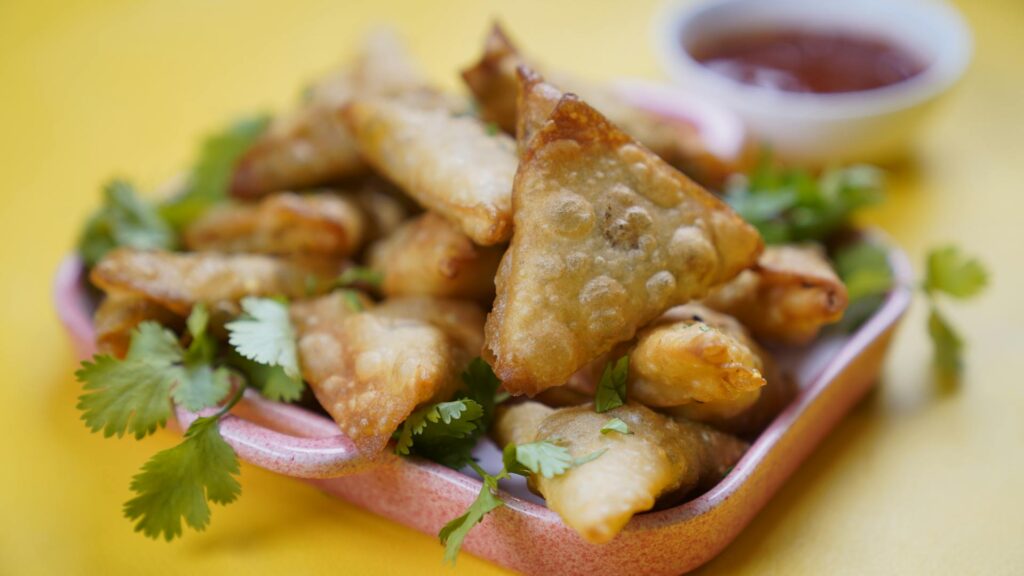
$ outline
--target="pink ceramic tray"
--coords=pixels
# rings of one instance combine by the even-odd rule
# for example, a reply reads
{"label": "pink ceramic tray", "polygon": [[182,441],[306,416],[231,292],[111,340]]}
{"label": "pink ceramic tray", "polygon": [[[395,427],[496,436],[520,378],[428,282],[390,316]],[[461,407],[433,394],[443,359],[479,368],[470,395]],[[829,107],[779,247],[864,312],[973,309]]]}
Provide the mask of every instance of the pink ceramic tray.
{"label": "pink ceramic tray", "polygon": [[[636,516],[617,539],[599,546],[584,542],[519,481],[502,485],[507,506],[497,509],[470,533],[462,549],[527,574],[619,575],[626,574],[679,574],[699,566],[720,552],[749,522],[821,440],[876,381],[894,328],[910,303],[911,271],[903,253],[892,248],[889,257],[898,284],[880,309],[853,335],[828,334],[806,349],[781,353],[781,360],[799,382],[801,392],[753,444],[729,475],[710,491],[680,506]],[[371,463],[360,459],[353,445],[330,419],[294,406],[271,403],[252,393],[221,423],[222,434],[244,460],[262,468],[310,481],[327,492],[427,534],[435,535],[445,522],[461,514],[479,492],[479,479],[429,462],[398,458],[388,453]],[[82,263],[72,257],[63,262],[56,279],[56,306],[81,358],[92,355],[95,349],[91,313],[92,305],[84,287]],[[476,449],[484,468],[500,468],[498,450],[486,439]],[[177,418],[185,427],[195,416],[179,409]]]}

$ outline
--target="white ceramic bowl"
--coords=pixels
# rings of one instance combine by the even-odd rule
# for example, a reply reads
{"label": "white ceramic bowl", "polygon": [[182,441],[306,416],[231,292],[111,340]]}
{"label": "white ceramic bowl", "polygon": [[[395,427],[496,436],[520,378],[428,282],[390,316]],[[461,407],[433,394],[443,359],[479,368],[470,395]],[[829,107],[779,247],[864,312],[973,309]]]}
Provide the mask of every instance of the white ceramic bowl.
{"label": "white ceramic bowl", "polygon": [[[656,49],[666,70],[684,89],[733,109],[744,121],[754,137],[771,146],[777,156],[794,162],[812,164],[858,161],[881,162],[894,159],[906,152],[914,134],[936,99],[956,82],[966,69],[971,53],[971,36],[966,24],[954,8],[940,0],[675,0],[668,2],[655,18]],[[716,37],[782,28],[787,29],[836,31],[884,39],[916,55],[925,65],[924,71],[908,80],[882,88],[860,92],[825,94],[784,92],[748,85],[714,72],[691,57],[687,49]]]}

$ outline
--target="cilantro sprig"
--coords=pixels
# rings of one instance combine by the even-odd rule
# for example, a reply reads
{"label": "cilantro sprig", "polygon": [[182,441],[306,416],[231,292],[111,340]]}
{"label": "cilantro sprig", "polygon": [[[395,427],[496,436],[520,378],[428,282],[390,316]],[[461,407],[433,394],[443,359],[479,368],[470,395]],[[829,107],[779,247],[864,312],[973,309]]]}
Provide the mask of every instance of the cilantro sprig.
{"label": "cilantro sprig", "polygon": [[109,251],[120,246],[146,250],[155,249],[174,250],[180,243],[178,232],[212,206],[225,200],[232,171],[237,160],[265,130],[269,122],[269,116],[258,116],[239,120],[224,130],[212,135],[205,140],[190,171],[186,184],[179,194],[160,203],[155,203],[141,197],[132,184],[116,178],[104,186],[102,204],[87,221],[78,241],[78,251],[87,266],[94,266]]}
{"label": "cilantro sprig", "polygon": [[480,491],[465,513],[445,524],[438,534],[441,543],[445,548],[444,561],[454,564],[465,538],[473,527],[481,522],[487,514],[505,504],[498,494],[498,482],[515,474],[525,476],[540,475],[546,478],[552,478],[564,474],[573,468],[581,466],[603,455],[606,450],[600,450],[580,458],[573,458],[567,448],[547,440],[518,445],[511,443],[503,449],[503,467],[497,474],[491,475],[471,460],[468,465],[481,476],[482,482]]}
{"label": "cilantro sprig", "polygon": [[[989,274],[980,260],[964,255],[955,245],[929,250],[926,258],[925,277],[920,286],[929,308],[927,330],[933,346],[933,362],[941,377],[955,379],[962,369],[965,341],[943,311],[940,303],[943,297],[964,301],[975,297],[983,292],[989,281]],[[894,279],[883,247],[863,241],[839,249],[834,257],[837,271],[847,287],[850,301],[842,324],[852,330],[864,322],[880,304],[893,285]]]}
{"label": "cilantro sprig", "polygon": [[599,414],[621,406],[626,403],[629,363],[629,357],[625,355],[606,365],[598,384],[595,396],[595,409]]}
{"label": "cilantro sprig", "polygon": [[928,329],[933,345],[935,365],[943,378],[956,378],[962,370],[963,366],[964,341],[958,330],[953,326],[941,309],[939,296],[945,296],[960,300],[968,300],[980,294],[988,284],[989,275],[985,267],[978,259],[964,255],[959,249],[953,246],[947,246],[930,251],[927,257],[926,273],[922,286],[929,305]]}
{"label": "cilantro sprig", "polygon": [[472,451],[478,440],[490,427],[495,406],[508,397],[498,392],[500,382],[483,359],[475,358],[462,375],[463,389],[457,399],[433,404],[420,409],[409,416],[397,432],[395,452],[402,456],[416,455],[455,469],[459,469],[473,462]]}
{"label": "cilantro sprig", "polygon": [[216,405],[226,396],[229,388],[229,374],[224,368],[210,368],[207,348],[211,345],[206,334],[206,309],[197,305],[187,321],[193,343],[186,349],[181,346],[173,332],[154,322],[143,322],[134,330],[126,357],[118,359],[110,355],[96,355],[91,361],[84,361],[76,376],[84,385],[85,394],[80,397],[78,407],[82,412],[82,418],[93,431],[103,430],[104,436],[122,436],[129,431],[139,440],[165,425],[171,410],[169,401],[170,397],[192,411]]}
{"label": "cilantro sprig", "polygon": [[174,231],[160,215],[156,207],[140,197],[133,185],[124,180],[115,179],[104,186],[102,203],[99,209],[89,218],[78,240],[78,251],[87,266],[93,266],[109,251],[119,246],[124,246],[139,249],[160,249],[171,250],[178,246],[178,238]]}
{"label": "cilantro sprig", "polygon": [[[266,396],[277,399],[298,399],[303,389],[295,347],[295,336],[285,304],[271,299],[247,299],[243,303],[244,316],[227,325],[232,348],[228,355],[220,354],[217,341],[208,333],[209,315],[204,305],[196,304],[186,322],[185,346],[172,331],[154,322],[143,322],[133,331],[129,348],[124,360],[101,354],[84,363],[77,375],[85,388],[78,405],[87,426],[108,436],[132,433],[138,440],[166,425],[174,401],[191,411],[223,405],[214,414],[197,418],[189,427],[181,444],[153,456],[133,479],[130,487],[136,495],[124,505],[124,515],[135,522],[135,529],[152,538],[172,539],[182,534],[182,523],[201,531],[210,521],[210,503],[225,504],[234,501],[240,493],[238,456],[220,434],[217,422],[235,406],[250,383],[255,383]],[[244,364],[248,381],[226,364],[236,359]]]}
{"label": "cilantro sprig", "polygon": [[825,241],[848,224],[853,214],[861,208],[881,202],[884,198],[884,180],[882,171],[871,166],[857,165],[829,170],[816,177],[803,169],[779,167],[767,153],[749,175],[739,175],[731,179],[726,188],[725,199],[737,213],[759,230],[766,243],[773,244],[807,241]]}
{"label": "cilantro sprig", "polygon": [[187,184],[179,194],[163,203],[160,207],[161,216],[174,228],[180,230],[212,206],[225,200],[235,164],[238,160],[266,130],[270,117],[262,114],[237,120],[225,128],[207,137],[203,142],[189,173]]}

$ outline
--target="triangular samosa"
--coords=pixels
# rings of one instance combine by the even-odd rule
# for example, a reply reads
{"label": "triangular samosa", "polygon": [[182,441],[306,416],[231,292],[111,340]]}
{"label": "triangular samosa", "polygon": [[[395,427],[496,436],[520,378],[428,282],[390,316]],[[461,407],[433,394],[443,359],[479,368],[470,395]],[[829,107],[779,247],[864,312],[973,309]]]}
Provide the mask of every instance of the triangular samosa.
{"label": "triangular samosa", "polygon": [[723,203],[628,136],[573,94],[563,96],[544,125],[533,135],[521,157],[513,188],[514,235],[496,276],[497,298],[486,325],[485,356],[509,392],[535,394],[549,387],[561,385],[578,369],[634,335],[635,331],[671,307],[705,295],[712,288],[732,278],[755,261],[763,246],[759,234]]}

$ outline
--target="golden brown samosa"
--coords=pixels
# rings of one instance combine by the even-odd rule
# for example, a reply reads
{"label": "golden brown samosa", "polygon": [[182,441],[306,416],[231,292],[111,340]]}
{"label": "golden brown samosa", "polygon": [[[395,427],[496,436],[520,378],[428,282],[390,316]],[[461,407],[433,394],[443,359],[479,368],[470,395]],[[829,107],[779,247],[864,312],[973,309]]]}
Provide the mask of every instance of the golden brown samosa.
{"label": "golden brown samosa", "polygon": [[566,382],[575,371],[612,349],[615,344],[632,339],[637,329],[673,306],[698,298],[752,264],[763,246],[759,234],[724,204],[610,123],[595,110],[571,94],[563,96],[542,128],[531,138],[516,175],[513,196],[516,232],[498,270],[496,302],[487,322],[485,356],[510,393],[531,395]]}

